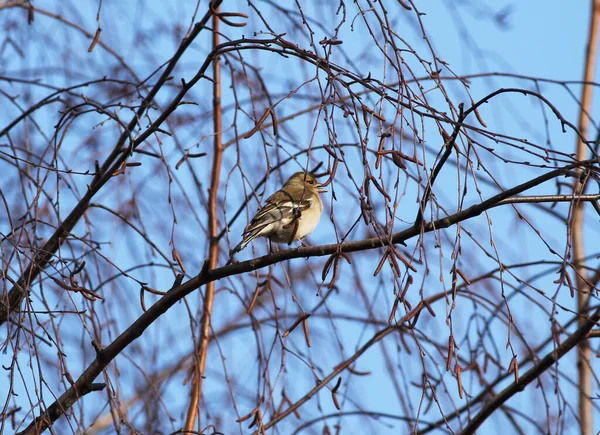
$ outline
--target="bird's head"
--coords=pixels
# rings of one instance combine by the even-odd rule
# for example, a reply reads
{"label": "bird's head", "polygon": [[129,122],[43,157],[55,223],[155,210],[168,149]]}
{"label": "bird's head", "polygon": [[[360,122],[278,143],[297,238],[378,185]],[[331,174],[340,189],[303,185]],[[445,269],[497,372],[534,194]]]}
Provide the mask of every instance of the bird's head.
{"label": "bird's head", "polygon": [[317,180],[313,174],[308,172],[297,172],[290,177],[286,183],[286,185],[291,186],[295,185],[304,187],[314,191],[318,193],[323,193],[327,191],[321,188],[322,186]]}

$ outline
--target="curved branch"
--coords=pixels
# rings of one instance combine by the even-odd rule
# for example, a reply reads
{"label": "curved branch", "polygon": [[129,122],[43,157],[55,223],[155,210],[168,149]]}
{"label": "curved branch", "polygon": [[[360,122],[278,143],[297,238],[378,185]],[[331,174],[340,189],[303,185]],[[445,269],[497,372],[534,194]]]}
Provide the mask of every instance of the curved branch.
{"label": "curved branch", "polygon": [[[489,199],[452,215],[425,224],[420,228],[414,226],[394,234],[390,237],[372,238],[359,241],[317,246],[294,248],[210,270],[208,261],[205,261],[203,268],[199,274],[185,283],[171,289],[158,301],[147,310],[107,347],[103,349],[97,348],[97,357],[80,376],[75,383],[52,404],[45,413],[34,420],[22,434],[40,433],[51,425],[61,414],[50,414],[49,409],[60,409],[63,414],[77,400],[79,391],[85,391],[108,365],[118,355],[135,340],[140,337],[149,326],[175,304],[189,294],[208,283],[231,276],[253,271],[276,263],[295,258],[319,257],[340,252],[355,252],[379,248],[392,244],[397,244],[418,236],[423,232],[430,232],[449,227],[457,223],[477,216],[504,200],[556,177],[563,176],[580,177],[572,170],[582,164],[574,164],[555,170],[522,184],[500,193]],[[369,343],[374,344],[398,327],[394,326],[381,331],[373,337]],[[355,360],[348,360],[346,367]],[[582,162],[589,165],[594,162]],[[412,313],[419,309],[421,303]],[[337,371],[331,376],[335,377]],[[320,389],[322,385],[314,388]],[[288,414],[282,414],[281,418]]]}
{"label": "curved branch", "polygon": [[440,160],[434,169],[425,190],[415,221],[415,226],[420,225],[423,219],[423,214],[428,201],[431,195],[433,185],[443,166],[449,157],[455,144],[466,117],[471,113],[476,112],[477,108],[485,103],[488,103],[491,98],[506,93],[520,93],[535,96],[546,104],[560,121],[564,133],[565,129],[564,126],[567,125],[576,133],[582,143],[588,144],[588,142],[579,130],[571,122],[567,121],[553,104],[541,94],[529,90],[516,88],[503,88],[492,92],[475,103],[465,111],[463,111],[463,104],[459,105],[460,112],[452,134],[446,141],[444,145],[445,149],[443,154]]}
{"label": "curved branch", "polygon": [[[64,235],[71,231],[89,207],[89,203],[94,196],[111,178],[116,170],[127,160],[131,151],[144,142],[178,106],[183,97],[195,83],[201,79],[212,60],[213,51],[206,60],[198,72],[190,82],[184,85],[178,94],[166,109],[151,126],[134,140],[130,136],[137,126],[139,120],[163,85],[170,79],[170,75],[181,57],[191,43],[205,27],[221,0],[212,0],[209,9],[200,22],[196,24],[192,32],[184,39],[173,57],[154,86],[142,102],[139,108],[119,138],[113,150],[96,173],[85,194],[48,240],[21,275],[17,281],[18,285],[13,286],[6,297],[0,302],[0,325],[6,322],[11,312],[18,309],[29,288],[30,283],[37,277],[50,261],[64,240]],[[130,148],[124,146],[128,138],[132,140]]]}
{"label": "curved branch", "polygon": [[[350,80],[358,83],[389,101],[411,109],[415,114],[455,124],[458,129],[461,125],[444,115],[418,111],[414,105],[419,102],[406,103],[390,97],[385,91],[392,89],[371,78],[363,78],[306,50],[301,49],[297,46],[279,37],[271,39],[241,39],[220,44],[209,54],[197,73],[189,82],[185,83],[181,90],[150,127],[134,139],[130,137],[142,115],[163,85],[170,79],[170,74],[181,56],[201,30],[205,28],[207,22],[221,2],[221,0],[214,0],[210,5],[210,9],[199,23],[197,23],[190,35],[183,40],[180,46],[156,84],[144,99],[140,107],[118,140],[116,146],[97,172],[86,193],[48,241],[40,250],[38,255],[18,279],[21,288],[28,288],[30,282],[34,280],[45,267],[61,244],[62,235],[71,231],[89,206],[90,199],[97,193],[128,158],[131,150],[135,149],[151,135],[158,130],[160,126],[176,109],[188,91],[202,78],[215,57],[229,51],[256,49],[268,50],[283,55],[292,55],[308,61],[329,74],[333,71]],[[463,118],[493,97],[503,93],[520,93],[537,97],[550,107],[563,125],[568,125],[581,137],[575,126],[562,117],[559,111],[541,94],[524,89],[514,88],[504,88],[491,93],[465,111]],[[19,307],[25,295],[18,287],[13,287],[8,294],[8,299],[0,302],[0,325],[6,321],[11,311]],[[123,147],[129,137],[132,143],[129,148]],[[382,89],[377,88],[372,82],[380,85]],[[270,47],[275,44],[278,48]]]}
{"label": "curved branch", "polygon": [[474,433],[489,416],[515,394],[524,390],[527,385],[538,379],[541,374],[555,363],[577,345],[586,340],[587,335],[600,319],[600,309],[597,309],[591,317],[583,320],[580,327],[567,339],[549,353],[522,376],[519,376],[518,382],[514,382],[492,398],[470,421],[460,435],[469,435]]}

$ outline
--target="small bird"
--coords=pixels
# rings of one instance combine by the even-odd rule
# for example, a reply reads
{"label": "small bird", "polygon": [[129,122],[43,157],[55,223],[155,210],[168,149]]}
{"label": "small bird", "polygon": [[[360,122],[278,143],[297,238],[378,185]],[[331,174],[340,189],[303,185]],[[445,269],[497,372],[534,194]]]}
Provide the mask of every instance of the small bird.
{"label": "small bird", "polygon": [[266,201],[265,205],[258,211],[244,230],[242,241],[230,251],[230,257],[245,248],[251,241],[258,237],[268,237],[272,242],[290,244],[295,240],[301,240],[314,230],[320,219],[323,207],[319,194],[326,192],[311,173],[297,172],[290,177],[280,190],[271,195]]}

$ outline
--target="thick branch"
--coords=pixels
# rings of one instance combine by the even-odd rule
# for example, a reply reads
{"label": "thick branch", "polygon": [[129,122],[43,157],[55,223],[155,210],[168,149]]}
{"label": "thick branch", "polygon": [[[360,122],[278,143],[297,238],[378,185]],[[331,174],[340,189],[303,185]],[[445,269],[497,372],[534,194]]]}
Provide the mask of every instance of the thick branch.
{"label": "thick branch", "polygon": [[578,329],[563,342],[536,364],[528,371],[524,375],[520,376],[518,382],[514,382],[498,394],[494,395],[491,399],[468,424],[460,435],[466,435],[473,434],[490,415],[514,395],[519,392],[524,390],[527,385],[538,379],[541,374],[555,363],[577,345],[586,340],[587,335],[600,319],[600,309],[597,309],[591,317],[585,318]]}
{"label": "thick branch", "polygon": [[[561,176],[578,176],[573,170],[575,164],[548,173],[499,194],[481,203],[444,218],[424,224],[421,228],[413,226],[390,237],[372,238],[359,241],[284,250],[254,259],[210,270],[207,262],[199,274],[185,283],[170,290],[157,302],[145,312],[128,328],[107,347],[98,353],[97,357],[78,379],[49,409],[59,409],[63,414],[78,396],[77,391],[85,391],[110,362],[145,331],[153,322],[184,297],[207,283],[231,276],[252,271],[293,258],[305,258],[329,255],[339,252],[353,252],[373,249],[403,242],[424,233],[445,228],[479,215],[504,200],[551,179]],[[27,434],[40,433],[55,421],[61,414],[51,414],[47,411],[39,417],[22,433]],[[35,426],[36,422],[42,422],[43,426],[41,430]]]}
{"label": "thick branch", "polygon": [[[181,45],[156,84],[147,96],[119,139],[112,153],[105,161],[96,175],[87,192],[55,232],[19,279],[19,287],[15,286],[9,291],[8,298],[0,302],[0,324],[6,321],[11,310],[17,310],[25,295],[19,288],[28,289],[30,284],[46,266],[60,246],[65,237],[74,227],[88,207],[91,199],[104,185],[127,159],[131,152],[155,132],[166,119],[179,105],[186,93],[201,79],[216,56],[231,51],[255,49],[272,51],[284,55],[292,55],[303,59],[328,72],[335,71],[345,78],[360,83],[364,87],[393,103],[409,108],[416,114],[446,122],[455,123],[444,115],[420,111],[411,103],[401,101],[385,93],[391,89],[387,86],[382,90],[379,82],[373,79],[363,78],[310,52],[279,38],[265,40],[259,39],[242,39],[221,44],[208,55],[204,63],[191,81],[187,82],[176,96],[150,127],[133,140],[129,148],[124,148],[124,144],[137,125],[138,121],[158,91],[170,77],[169,75],[183,52],[202,29],[222,1],[216,0],[211,3],[211,8]],[[535,96],[546,104],[558,118],[563,126],[568,125],[583,140],[575,126],[561,116],[559,111],[541,94],[524,89],[508,88],[497,90],[486,96],[465,111],[463,118],[494,97],[504,93],[518,93]]]}
{"label": "thick branch", "polygon": [[[147,137],[157,130],[164,120],[175,110],[186,93],[203,76],[213,57],[208,58],[190,83],[184,86],[168,107],[149,128],[132,142],[130,148],[124,148],[125,143],[137,126],[138,121],[163,85],[170,79],[170,75],[183,53],[206,25],[215,10],[211,7],[202,20],[196,25],[190,35],[183,40],[178,49],[158,81],[143,101],[140,107],[120,137],[114,149],[101,166],[85,194],[41,249],[11,289],[8,294],[0,303],[0,325],[7,320],[11,312],[18,309],[29,288],[30,284],[47,265],[66,238],[65,235],[71,232],[88,208],[91,199],[111,178],[113,173],[130,157],[130,152],[144,142]],[[215,8],[222,0],[216,0],[211,5]]]}

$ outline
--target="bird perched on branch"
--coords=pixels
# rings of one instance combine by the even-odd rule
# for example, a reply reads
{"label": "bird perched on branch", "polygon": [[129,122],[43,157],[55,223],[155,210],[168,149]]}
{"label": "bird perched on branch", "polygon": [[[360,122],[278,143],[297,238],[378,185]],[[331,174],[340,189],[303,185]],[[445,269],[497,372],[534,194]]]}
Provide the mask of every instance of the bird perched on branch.
{"label": "bird perched on branch", "polygon": [[295,240],[301,240],[314,230],[320,219],[323,207],[319,194],[325,192],[321,185],[311,173],[297,172],[290,177],[280,190],[271,195],[266,201],[265,205],[258,211],[244,230],[242,241],[230,251],[230,257],[245,248],[251,241],[258,237],[267,237],[273,242],[290,244]]}

